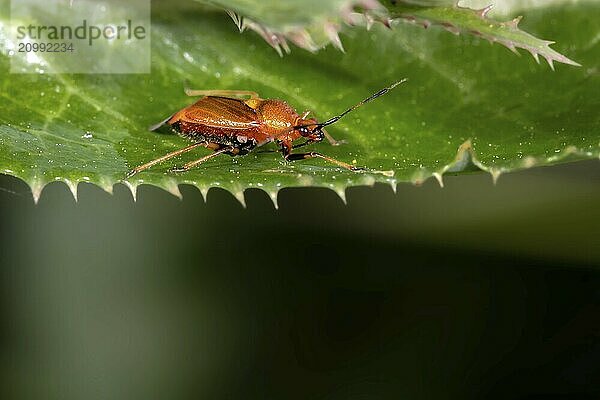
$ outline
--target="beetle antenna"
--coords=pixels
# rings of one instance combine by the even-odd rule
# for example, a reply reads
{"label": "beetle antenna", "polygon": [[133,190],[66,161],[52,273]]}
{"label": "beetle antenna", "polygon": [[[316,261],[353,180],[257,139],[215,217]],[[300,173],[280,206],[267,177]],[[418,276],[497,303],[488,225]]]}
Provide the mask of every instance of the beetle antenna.
{"label": "beetle antenna", "polygon": [[315,126],[321,128],[333,124],[346,115],[351,112],[363,105],[385,94],[399,85],[407,81],[407,78],[405,78],[396,82],[388,87],[383,88],[369,97],[363,100],[342,113],[322,123],[319,123],[307,125],[302,126]]}

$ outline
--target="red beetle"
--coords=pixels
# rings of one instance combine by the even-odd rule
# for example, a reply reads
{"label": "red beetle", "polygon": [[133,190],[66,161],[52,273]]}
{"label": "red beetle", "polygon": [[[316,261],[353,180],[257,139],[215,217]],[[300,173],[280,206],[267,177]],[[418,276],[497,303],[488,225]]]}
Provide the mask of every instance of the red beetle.
{"label": "red beetle", "polygon": [[[322,123],[313,118],[308,118],[308,111],[300,115],[284,101],[275,99],[261,99],[256,92],[231,90],[184,90],[188,96],[203,96],[200,100],[174,114],[160,123],[150,127],[151,132],[165,125],[170,126],[173,131],[193,141],[191,145],[158,158],[135,168],[128,173],[129,177],[154,165],[199,147],[206,147],[214,152],[171,171],[183,172],[223,153],[233,156],[245,155],[256,148],[275,141],[279,146],[283,156],[288,161],[293,161],[318,157],[352,171],[358,171],[364,169],[332,158],[317,152],[293,153],[293,149],[326,139],[333,145],[339,145],[323,128],[334,123],[347,114],[364,104],[386,93],[407,80],[403,79],[388,87],[384,88],[340,114]],[[306,139],[298,144],[292,144],[299,139]]]}

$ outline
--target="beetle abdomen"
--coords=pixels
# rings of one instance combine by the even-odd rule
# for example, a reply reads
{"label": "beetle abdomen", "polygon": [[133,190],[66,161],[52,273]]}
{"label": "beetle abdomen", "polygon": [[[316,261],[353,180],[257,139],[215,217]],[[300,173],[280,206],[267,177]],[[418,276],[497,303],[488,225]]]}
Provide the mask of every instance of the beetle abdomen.
{"label": "beetle abdomen", "polygon": [[214,143],[225,146],[232,146],[240,151],[234,155],[241,155],[246,154],[257,146],[258,142],[255,135],[259,134],[258,130],[251,130],[229,129],[221,127],[217,127],[195,123],[188,123],[184,121],[177,121],[170,126],[178,134],[195,142],[201,142]]}

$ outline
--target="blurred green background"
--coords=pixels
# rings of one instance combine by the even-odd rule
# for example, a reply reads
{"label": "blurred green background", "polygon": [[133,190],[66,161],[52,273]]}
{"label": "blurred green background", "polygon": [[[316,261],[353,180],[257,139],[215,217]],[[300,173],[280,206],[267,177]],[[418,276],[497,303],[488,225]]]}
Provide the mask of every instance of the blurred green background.
{"label": "blurred green background", "polygon": [[77,204],[63,183],[50,184],[35,207],[27,186],[17,179],[0,175],[2,329],[0,334],[2,399],[419,399],[555,399],[598,398],[600,392],[600,170],[598,160],[504,174],[495,186],[487,173],[447,177],[444,189],[431,179],[421,187],[400,184],[396,195],[386,186],[352,188],[347,191],[348,206],[333,192],[325,189],[283,189],[277,211],[264,191],[248,190],[246,210],[226,191],[212,188],[205,203],[197,189],[182,186],[183,202],[159,189],[141,186],[136,204],[125,187],[117,185],[112,196],[94,186],[82,184]]}

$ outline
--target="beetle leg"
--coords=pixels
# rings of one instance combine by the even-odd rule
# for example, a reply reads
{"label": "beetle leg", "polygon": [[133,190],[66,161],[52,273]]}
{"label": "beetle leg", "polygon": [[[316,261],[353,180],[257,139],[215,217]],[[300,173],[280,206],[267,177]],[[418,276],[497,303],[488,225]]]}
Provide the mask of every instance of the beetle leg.
{"label": "beetle leg", "polygon": [[202,142],[198,142],[186,147],[167,154],[163,156],[144,164],[137,167],[128,172],[125,178],[129,178],[137,173],[147,169],[157,164],[177,156],[190,151],[196,148],[201,146],[206,147],[210,147],[211,143]]}
{"label": "beetle leg", "polygon": [[293,153],[289,154],[284,158],[288,161],[292,161],[308,159],[313,158],[320,158],[337,165],[343,168],[353,171],[362,171],[366,169],[362,167],[357,167],[353,165],[343,162],[322,154],[317,152],[309,152],[307,153]]}
{"label": "beetle leg", "polygon": [[185,164],[180,168],[175,168],[171,169],[171,172],[184,172],[217,156],[221,154],[235,150],[235,147],[231,146],[227,146],[216,150],[211,154],[210,154],[199,159]]}
{"label": "beetle leg", "polygon": [[185,94],[189,96],[214,96],[237,97],[241,97],[248,96],[252,99],[256,99],[259,98],[258,93],[253,91],[237,90],[198,90],[185,87],[184,90]]}
{"label": "beetle leg", "polygon": [[[298,144],[294,144],[292,147],[292,149],[294,149],[306,146],[307,145],[315,143],[315,141],[309,140],[305,140],[307,141]],[[283,150],[275,150],[272,149],[268,150],[263,150],[256,152],[259,153],[267,153],[280,152]]]}
{"label": "beetle leg", "polygon": [[325,137],[329,143],[333,146],[339,146],[339,145],[347,143],[347,141],[343,140],[337,141],[339,140],[334,139],[325,129],[322,129],[322,133],[323,132]]}
{"label": "beetle leg", "polygon": [[314,158],[320,158],[337,165],[343,168],[353,171],[361,171],[366,169],[364,168],[355,166],[335,159],[317,152],[297,153],[291,153],[291,147],[289,143],[282,143],[282,153],[286,161],[294,161],[307,159]]}

